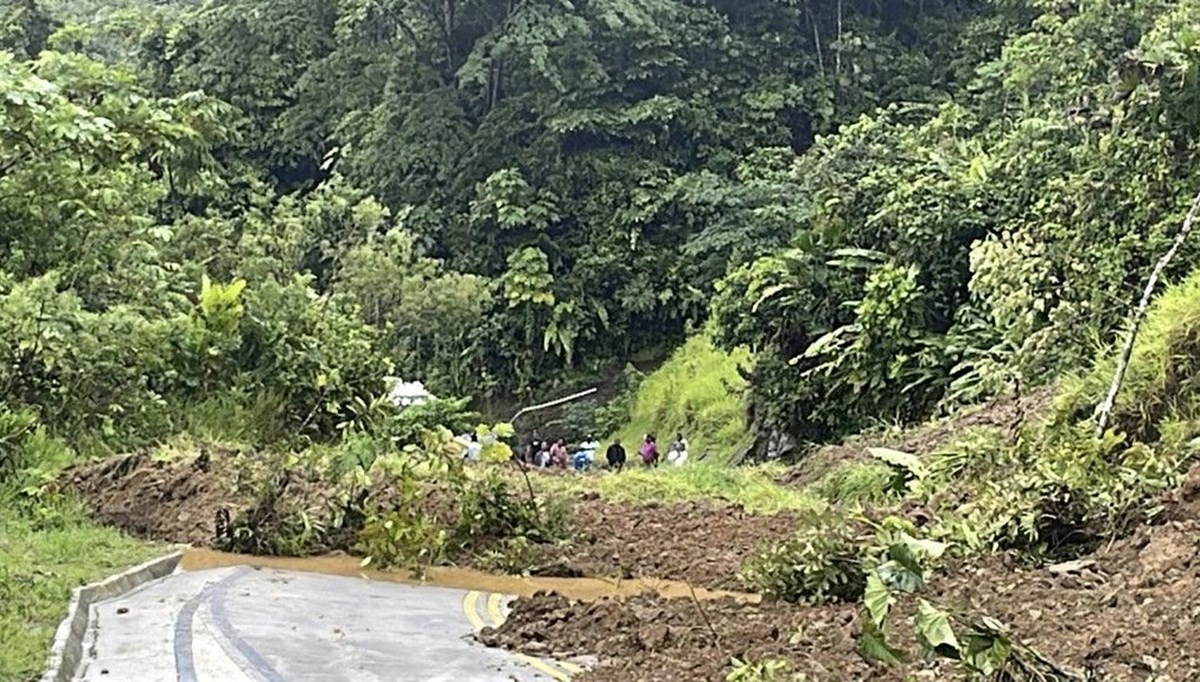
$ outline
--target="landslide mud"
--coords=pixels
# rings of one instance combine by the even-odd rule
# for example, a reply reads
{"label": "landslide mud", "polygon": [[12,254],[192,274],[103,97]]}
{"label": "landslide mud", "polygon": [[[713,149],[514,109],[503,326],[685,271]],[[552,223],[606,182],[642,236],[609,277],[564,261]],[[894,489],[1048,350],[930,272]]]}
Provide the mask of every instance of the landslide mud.
{"label": "landslide mud", "polygon": [[[565,577],[591,577],[614,581],[642,578],[690,583],[695,588],[736,591],[743,587],[735,577],[740,565],[759,545],[785,538],[797,524],[798,515],[788,513],[767,516],[748,513],[737,505],[713,501],[663,504],[615,504],[592,495],[573,501],[567,508],[574,539],[566,544],[541,546],[537,574]],[[236,483],[239,474],[231,456],[218,452],[203,452],[195,458],[166,462],[143,455],[132,455],[72,469],[64,478],[63,485],[78,492],[89,502],[97,519],[143,538],[211,548],[215,538],[218,511],[225,509],[233,516],[250,502]],[[425,498],[430,512],[449,525],[457,512],[445,497],[433,491]],[[287,494],[319,498],[322,492],[306,481]],[[348,546],[330,548],[348,550]]]}
{"label": "landslide mud", "polygon": [[[1180,489],[1167,498],[1166,523],[1147,527],[1077,562],[1037,568],[1021,568],[998,556],[983,557],[951,568],[947,573],[934,578],[923,596],[970,614],[991,616],[1007,627],[1017,639],[1064,668],[1096,680],[1162,682],[1200,679],[1200,481],[1199,466]],[[854,648],[861,605],[801,606],[768,602],[752,606],[720,601],[704,605],[645,596],[583,604],[559,595],[541,594],[516,603],[510,619],[497,631],[483,634],[487,644],[533,653],[598,656],[601,665],[578,679],[582,682],[629,680],[722,680],[729,669],[729,655],[781,656],[813,680],[899,680],[919,673],[927,679],[960,679],[951,667],[884,669],[865,662]],[[911,636],[903,622],[895,622],[896,636],[911,648]],[[896,615],[912,613],[911,604],[899,604]]]}
{"label": "landslide mud", "polygon": [[761,544],[775,542],[788,536],[796,527],[798,517],[794,514],[761,515],[749,513],[737,505],[705,501],[665,504],[615,504],[593,497],[575,502],[571,521],[577,529],[577,538],[569,545],[547,550],[547,557],[579,575],[633,577],[653,577],[686,582],[712,589],[740,589],[736,574],[744,560]]}
{"label": "landslide mud", "polygon": [[206,546],[213,542],[218,511],[225,508],[232,515],[249,501],[234,492],[232,484],[236,479],[232,453],[203,445],[196,457],[171,462],[156,460],[145,454],[132,454],[70,469],[60,482],[60,486],[78,493],[89,503],[97,520],[142,538]]}
{"label": "landslide mud", "polygon": [[185,551],[180,563],[180,569],[190,571],[237,566],[246,566],[361,578],[380,581],[427,585],[529,597],[540,592],[553,592],[577,601],[588,602],[609,598],[634,596],[648,593],[669,599],[694,597],[702,601],[731,599],[739,603],[758,603],[762,598],[758,595],[696,588],[685,583],[651,578],[623,580],[595,578],[574,578],[498,575],[464,567],[431,567],[421,576],[399,570],[380,571],[362,567],[360,558],[343,555],[331,555],[308,557],[273,557],[241,555],[200,548],[193,548]]}

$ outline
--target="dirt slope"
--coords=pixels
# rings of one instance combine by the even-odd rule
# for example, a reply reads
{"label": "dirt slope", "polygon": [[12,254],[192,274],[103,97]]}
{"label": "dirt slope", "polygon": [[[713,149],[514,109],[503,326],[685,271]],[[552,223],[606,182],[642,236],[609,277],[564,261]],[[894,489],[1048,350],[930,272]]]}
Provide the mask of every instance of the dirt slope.
{"label": "dirt slope", "polygon": [[[956,566],[932,582],[925,596],[945,605],[991,616],[1010,627],[1016,637],[1063,667],[1087,673],[1097,680],[1175,682],[1200,679],[1200,466],[1192,471],[1185,485],[1168,498],[1167,523],[1148,527],[1074,564],[1022,569],[995,555]],[[602,664],[581,681],[651,680],[723,680],[731,655],[781,655],[812,680],[904,679],[902,672],[869,665],[855,652],[858,605],[811,607],[784,604],[742,605],[731,600],[705,605],[703,614],[690,600],[669,601],[648,596],[586,604],[569,602],[556,595],[538,595],[518,602],[509,621],[498,631],[482,637],[486,643],[535,653],[552,652],[596,655]],[[906,672],[924,674],[929,679],[954,679],[950,669],[923,670],[916,664]],[[906,627],[895,628],[902,639]]]}
{"label": "dirt slope", "polygon": [[217,511],[225,507],[232,514],[245,502],[233,493],[231,482],[235,480],[231,453],[203,445],[196,457],[174,462],[157,461],[145,454],[132,454],[70,469],[59,482],[62,487],[77,492],[91,504],[96,519],[142,538],[207,546],[214,540]]}

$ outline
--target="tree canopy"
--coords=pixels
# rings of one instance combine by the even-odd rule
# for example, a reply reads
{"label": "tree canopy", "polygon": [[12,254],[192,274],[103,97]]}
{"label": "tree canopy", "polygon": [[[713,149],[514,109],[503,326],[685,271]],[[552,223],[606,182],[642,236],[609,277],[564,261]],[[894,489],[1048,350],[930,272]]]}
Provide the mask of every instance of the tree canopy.
{"label": "tree canopy", "polygon": [[[11,0],[3,8],[4,137],[0,151],[0,277],[8,304],[29,306],[50,295],[77,315],[136,315],[150,327],[204,314],[204,296],[228,297],[239,333],[219,343],[238,363],[200,376],[263,376],[291,353],[322,355],[301,372],[319,397],[340,377],[352,396],[374,362],[441,391],[478,397],[527,396],[668,352],[700,328],[725,347],[751,349],[750,408],[758,423],[813,441],[831,440],[880,420],[912,420],[1074,367],[1110,338],[1186,206],[1194,182],[1196,10],[1185,4],[1148,0],[1123,3],[995,0],[797,2],[793,0],[209,0],[201,4],[135,4],[98,8],[84,2]],[[361,337],[362,357],[341,346]]]}

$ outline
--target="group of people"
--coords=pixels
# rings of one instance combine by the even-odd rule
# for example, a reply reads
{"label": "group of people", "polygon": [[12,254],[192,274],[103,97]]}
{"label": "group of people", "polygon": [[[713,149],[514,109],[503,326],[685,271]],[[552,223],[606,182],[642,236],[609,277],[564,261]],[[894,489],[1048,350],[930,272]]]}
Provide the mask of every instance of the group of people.
{"label": "group of people", "polygon": [[[553,441],[544,441],[535,436],[520,455],[524,463],[542,468],[557,468],[564,469],[570,466],[577,471],[587,471],[592,467],[596,454],[601,447],[599,442],[590,434],[570,452],[564,438]],[[637,454],[644,467],[657,467],[660,462],[660,454],[655,433],[646,433]],[[667,449],[665,459],[668,464],[680,466],[688,461],[688,442],[682,433],[678,433]],[[619,440],[615,438],[606,450],[605,459],[609,469],[620,472],[627,462],[627,452]]]}

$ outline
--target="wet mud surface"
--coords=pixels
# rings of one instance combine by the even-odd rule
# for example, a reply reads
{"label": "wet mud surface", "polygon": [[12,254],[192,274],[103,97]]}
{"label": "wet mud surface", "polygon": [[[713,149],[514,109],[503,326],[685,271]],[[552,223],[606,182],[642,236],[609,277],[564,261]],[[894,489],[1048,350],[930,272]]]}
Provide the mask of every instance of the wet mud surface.
{"label": "wet mud surface", "polygon": [[736,590],[742,587],[735,575],[743,562],[761,544],[774,542],[788,536],[796,526],[798,517],[794,514],[758,515],[749,513],[736,505],[709,501],[665,504],[614,504],[593,497],[575,502],[571,519],[577,529],[577,538],[571,545],[546,551],[550,563],[565,566],[572,574],[628,578],[651,577],[687,582],[712,589]]}
{"label": "wet mud surface", "polygon": [[[955,566],[933,579],[923,596],[958,611],[995,618],[1019,640],[1063,668],[1095,680],[1158,682],[1200,680],[1200,472],[1194,468],[1184,486],[1167,499],[1166,523],[1141,528],[1137,533],[1078,561],[1043,567],[1020,567],[999,556],[984,557]],[[856,651],[855,639],[859,631],[860,605],[802,606],[769,602],[756,606],[727,602],[705,603],[703,611],[689,600],[667,600],[647,595],[583,604],[550,593],[518,601],[510,618],[497,632],[484,633],[483,640],[490,645],[532,652],[560,652],[599,656],[601,666],[578,679],[589,681],[644,680],[724,680],[731,656],[781,656],[811,680],[860,680],[961,679],[949,665],[931,669],[917,663],[895,670],[867,663]],[[894,622],[894,637],[912,652],[912,635],[901,617]],[[912,614],[912,604],[899,604],[895,615]]]}

